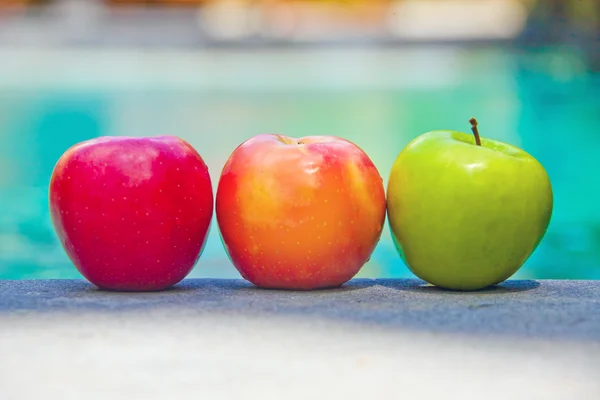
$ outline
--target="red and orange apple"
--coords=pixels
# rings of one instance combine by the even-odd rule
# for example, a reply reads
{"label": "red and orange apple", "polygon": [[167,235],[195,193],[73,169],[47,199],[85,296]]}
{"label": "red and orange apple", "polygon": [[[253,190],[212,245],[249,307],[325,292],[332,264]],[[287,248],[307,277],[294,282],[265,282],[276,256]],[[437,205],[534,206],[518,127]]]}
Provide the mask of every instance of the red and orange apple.
{"label": "red and orange apple", "polygon": [[205,244],[213,212],[213,192],[207,167],[199,154],[185,141],[176,137],[165,136],[143,138],[121,137],[105,137],[83,142],[69,149],[62,155],[54,169],[50,185],[50,208],[52,220],[58,236],[68,255],[80,273],[92,283],[103,289],[130,291],[148,291],[164,289],[179,282],[191,271],[199,257]]}
{"label": "red and orange apple", "polygon": [[339,286],[351,279],[369,259],[381,235],[386,211],[385,197],[382,179],[373,163],[361,148],[345,139],[329,136],[314,136],[297,139],[275,134],[266,134],[253,137],[236,148],[225,164],[219,182],[216,199],[216,214],[223,244],[232,262],[244,278],[259,287],[306,290]]}

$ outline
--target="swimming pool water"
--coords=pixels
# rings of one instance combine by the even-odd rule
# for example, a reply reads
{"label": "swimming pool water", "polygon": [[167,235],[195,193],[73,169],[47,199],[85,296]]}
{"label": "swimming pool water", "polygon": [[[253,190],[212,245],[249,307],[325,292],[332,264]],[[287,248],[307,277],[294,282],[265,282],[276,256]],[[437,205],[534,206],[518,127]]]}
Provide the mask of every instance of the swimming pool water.
{"label": "swimming pool water", "polygon": [[[126,135],[131,136],[171,134],[183,137],[196,147],[208,163],[215,188],[222,165],[232,150],[245,139],[260,133],[281,133],[293,136],[324,134],[342,136],[355,142],[371,156],[385,181],[396,155],[413,137],[432,129],[451,129],[469,131],[468,118],[477,116],[482,135],[521,146],[539,159],[548,171],[555,191],[555,211],[547,235],[533,256],[515,277],[600,279],[600,184],[597,176],[600,171],[600,77],[588,74],[574,56],[552,49],[521,53],[505,49],[431,48],[427,49],[297,50],[165,52],[79,50],[47,52],[1,50],[0,86],[0,279],[51,278],[80,278],[54,236],[47,207],[47,186],[54,164],[63,151],[80,141],[103,135]],[[359,277],[412,277],[396,253],[386,226],[379,246]],[[239,277],[223,251],[214,221],[209,242],[191,277]]]}

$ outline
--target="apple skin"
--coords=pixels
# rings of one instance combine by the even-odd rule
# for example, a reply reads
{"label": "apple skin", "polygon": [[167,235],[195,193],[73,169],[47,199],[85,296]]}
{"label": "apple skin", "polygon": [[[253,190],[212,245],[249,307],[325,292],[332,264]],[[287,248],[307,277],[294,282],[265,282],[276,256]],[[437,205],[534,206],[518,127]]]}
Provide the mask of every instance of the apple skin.
{"label": "apple skin", "polygon": [[242,276],[255,285],[263,288],[305,290],[338,287],[352,278],[369,259],[380,238],[385,217],[385,196],[382,178],[368,156],[356,145],[344,139],[330,136],[312,136],[296,139],[281,135],[265,134],[256,136],[244,142],[231,155],[224,166],[219,182],[216,199],[216,214],[222,240],[229,257]]}
{"label": "apple skin", "polygon": [[389,178],[387,194],[388,220],[396,248],[411,271],[423,280],[443,288],[458,290],[477,290],[502,282],[514,274],[532,254],[545,234],[553,210],[553,195],[550,180],[543,166],[533,157],[519,148],[495,140],[482,139],[482,146],[476,146],[473,135],[452,131],[433,131],[424,134],[412,141],[397,157]]}
{"label": "apple skin", "polygon": [[67,150],[55,165],[50,184],[49,197],[51,218],[57,234],[70,259],[81,274],[99,288],[120,291],[156,291],[170,287],[185,278],[195,265],[205,245],[213,213],[213,193],[208,169],[200,155],[185,141],[174,136],[140,137],[103,137],[83,142]]}

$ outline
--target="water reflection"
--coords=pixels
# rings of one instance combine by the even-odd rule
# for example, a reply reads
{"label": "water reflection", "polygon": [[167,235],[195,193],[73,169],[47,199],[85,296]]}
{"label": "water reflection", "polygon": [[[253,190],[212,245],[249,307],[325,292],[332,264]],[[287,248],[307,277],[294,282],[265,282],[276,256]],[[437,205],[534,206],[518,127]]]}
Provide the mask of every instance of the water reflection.
{"label": "water reflection", "polygon": [[518,130],[524,146],[544,163],[549,174],[555,190],[555,210],[547,236],[527,266],[531,276],[543,278],[564,277],[600,278],[600,211],[597,207],[600,191],[593,171],[600,171],[600,158],[596,155],[600,145],[600,136],[598,132],[600,121],[598,98],[600,91],[600,75],[586,75],[579,59],[572,54],[559,50],[552,52],[538,50],[534,53],[523,54],[518,59],[516,74],[522,106],[518,122]]}
{"label": "water reflection", "polygon": [[[90,84],[86,89],[66,87],[12,87],[0,77],[0,135],[4,145],[0,151],[0,278],[79,277],[54,237],[47,210],[47,185],[54,164],[62,152],[77,142],[102,135],[144,135],[175,134],[188,140],[200,151],[209,166],[215,187],[225,158],[242,141],[258,133],[275,132],[296,136],[323,134],[338,135],[356,142],[372,157],[386,181],[397,152],[415,136],[429,130],[443,128],[469,131],[468,118],[477,116],[482,135],[524,147],[546,165],[556,190],[556,211],[545,241],[516,277],[523,278],[600,278],[600,213],[595,205],[600,193],[594,173],[600,170],[600,159],[594,153],[599,144],[600,106],[595,100],[600,88],[600,78],[584,74],[571,66],[544,70],[540,59],[548,54],[514,54],[505,50],[433,50],[408,53],[394,52],[384,57],[373,53],[339,59],[322,54],[322,65],[287,71],[282,69],[276,54],[244,58],[247,64],[225,74],[219,67],[217,54],[212,68],[186,72],[191,84],[172,87],[144,82],[123,88]],[[387,228],[369,264],[359,274],[364,277],[412,277],[395,252]],[[214,222],[205,252],[191,276],[238,277],[222,249]],[[396,62],[393,68],[372,69],[364,57],[376,56],[381,63]],[[363,74],[381,74],[377,79],[363,79]],[[331,73],[346,68],[342,79]],[[262,89],[256,78],[270,83]],[[362,67],[347,62],[362,60]],[[410,57],[411,62],[397,62]],[[302,82],[312,82],[305,88]]]}

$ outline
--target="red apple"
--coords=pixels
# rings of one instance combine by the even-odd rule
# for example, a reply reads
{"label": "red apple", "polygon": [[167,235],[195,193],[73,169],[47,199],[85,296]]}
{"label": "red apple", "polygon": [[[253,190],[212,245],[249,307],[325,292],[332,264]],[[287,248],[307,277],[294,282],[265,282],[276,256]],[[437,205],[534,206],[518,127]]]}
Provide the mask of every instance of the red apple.
{"label": "red apple", "polygon": [[81,274],[92,283],[103,289],[127,291],[151,291],[164,289],[178,283],[191,271],[204,248],[213,213],[213,193],[208,169],[200,155],[185,140],[170,136],[141,138],[123,137],[104,137],[80,143],[66,151],[59,160],[52,174],[49,194],[51,218],[58,236],[68,255]]}
{"label": "red apple", "polygon": [[296,139],[280,135],[260,135],[246,141],[237,148],[226,162],[219,181],[216,200],[216,214],[223,243],[231,260],[243,277],[259,287],[305,290],[340,286],[354,276],[369,259],[381,235],[386,209],[384,190],[382,179],[372,161],[358,146],[344,139],[328,136],[315,136]]}

